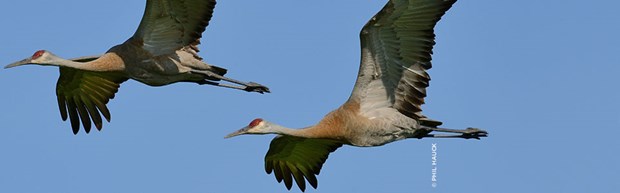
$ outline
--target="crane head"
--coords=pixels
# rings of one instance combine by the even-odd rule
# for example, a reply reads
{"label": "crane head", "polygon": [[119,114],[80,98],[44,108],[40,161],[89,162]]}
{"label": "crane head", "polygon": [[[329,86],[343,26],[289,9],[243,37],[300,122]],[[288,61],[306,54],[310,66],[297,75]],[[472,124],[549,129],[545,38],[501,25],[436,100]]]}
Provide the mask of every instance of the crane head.
{"label": "crane head", "polygon": [[229,138],[245,134],[265,134],[272,133],[270,129],[272,124],[269,123],[260,118],[257,118],[252,121],[245,127],[226,136],[225,137],[225,138]]}
{"label": "crane head", "polygon": [[5,69],[23,65],[32,64],[46,65],[49,61],[50,57],[51,57],[55,56],[49,52],[45,50],[37,50],[32,56],[22,60],[15,62],[4,67]]}

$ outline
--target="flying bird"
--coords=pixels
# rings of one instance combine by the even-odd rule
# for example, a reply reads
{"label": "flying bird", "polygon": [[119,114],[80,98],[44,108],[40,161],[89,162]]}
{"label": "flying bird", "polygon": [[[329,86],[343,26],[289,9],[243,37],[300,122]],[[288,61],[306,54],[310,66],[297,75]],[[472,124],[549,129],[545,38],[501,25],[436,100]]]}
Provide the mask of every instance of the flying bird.
{"label": "flying bird", "polygon": [[316,176],[330,153],[345,144],[362,147],[380,146],[395,141],[410,138],[453,138],[476,139],[487,136],[487,131],[475,128],[469,128],[461,130],[437,127],[443,123],[428,118],[422,114],[421,106],[424,102],[430,78],[426,71],[431,68],[431,60],[432,48],[435,43],[434,27],[447,10],[454,4],[457,0],[390,0],[363,28],[360,33],[361,45],[361,63],[356,83],[348,100],[341,106],[328,114],[315,125],[299,129],[291,129],[259,118],[251,121],[249,125],[226,136],[228,138],[245,134],[278,134],[271,142],[265,158],[265,169],[268,174],[273,172],[278,183],[283,181],[289,191],[294,180],[301,191],[305,190],[307,181],[315,190],[318,184]]}
{"label": "flying bird", "polygon": [[[4,68],[9,68],[29,64],[48,66],[58,66],[60,70],[60,75],[57,82],[56,91],[60,113],[63,120],[70,118],[73,133],[77,134],[80,129],[80,119],[86,133],[91,131],[91,119],[98,130],[102,129],[102,115],[109,123],[111,116],[106,104],[113,98],[121,83],[129,79],[133,79],[151,86],[161,86],[179,82],[190,82],[211,85],[261,93],[269,92],[268,88],[257,83],[240,81],[223,76],[228,71],[224,68],[205,63],[198,54],[199,50],[200,39],[212,16],[213,10],[216,4],[216,0],[147,0],[144,15],[135,34],[123,43],[110,48],[106,53],[100,56],[84,57],[68,60],[59,57],[46,50],[38,50],[29,58],[8,65]],[[234,84],[221,83],[226,81]]]}

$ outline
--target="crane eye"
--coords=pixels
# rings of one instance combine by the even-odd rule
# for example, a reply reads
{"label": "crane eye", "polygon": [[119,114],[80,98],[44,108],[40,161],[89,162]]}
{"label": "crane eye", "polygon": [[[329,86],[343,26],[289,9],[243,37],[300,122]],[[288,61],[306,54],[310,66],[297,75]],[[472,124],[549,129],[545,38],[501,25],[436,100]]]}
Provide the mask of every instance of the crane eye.
{"label": "crane eye", "polygon": [[33,60],[38,58],[42,56],[45,52],[44,50],[38,50],[40,51],[36,51],[31,58],[32,60],[33,58]]}
{"label": "crane eye", "polygon": [[264,119],[258,118],[256,119],[255,119],[251,122],[250,123],[248,126],[250,127],[254,127],[261,123],[263,120]]}

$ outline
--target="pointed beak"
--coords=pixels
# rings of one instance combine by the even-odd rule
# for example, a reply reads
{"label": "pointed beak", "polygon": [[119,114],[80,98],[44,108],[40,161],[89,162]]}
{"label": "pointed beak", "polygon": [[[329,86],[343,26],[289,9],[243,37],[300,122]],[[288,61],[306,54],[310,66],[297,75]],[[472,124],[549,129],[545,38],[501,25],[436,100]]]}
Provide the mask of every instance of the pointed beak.
{"label": "pointed beak", "polygon": [[14,67],[23,65],[27,64],[31,64],[31,62],[32,60],[30,56],[29,58],[27,58],[17,62],[15,62],[4,67],[6,69]]}
{"label": "pointed beak", "polygon": [[224,137],[225,138],[229,138],[234,137],[240,135],[247,134],[250,128],[251,127],[245,127],[241,129],[232,133],[231,133]]}

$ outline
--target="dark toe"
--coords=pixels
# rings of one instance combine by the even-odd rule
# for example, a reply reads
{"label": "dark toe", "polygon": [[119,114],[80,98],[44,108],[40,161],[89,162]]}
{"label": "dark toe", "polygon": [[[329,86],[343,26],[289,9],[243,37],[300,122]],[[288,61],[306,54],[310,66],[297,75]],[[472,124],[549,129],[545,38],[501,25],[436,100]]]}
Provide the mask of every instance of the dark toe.
{"label": "dark toe", "polygon": [[464,137],[469,138],[480,139],[480,137],[486,137],[488,136],[488,132],[477,128],[467,128],[463,134]]}
{"label": "dark toe", "polygon": [[249,82],[247,86],[246,87],[246,91],[253,92],[266,93],[270,93],[270,92],[269,88],[260,84],[253,82]]}

